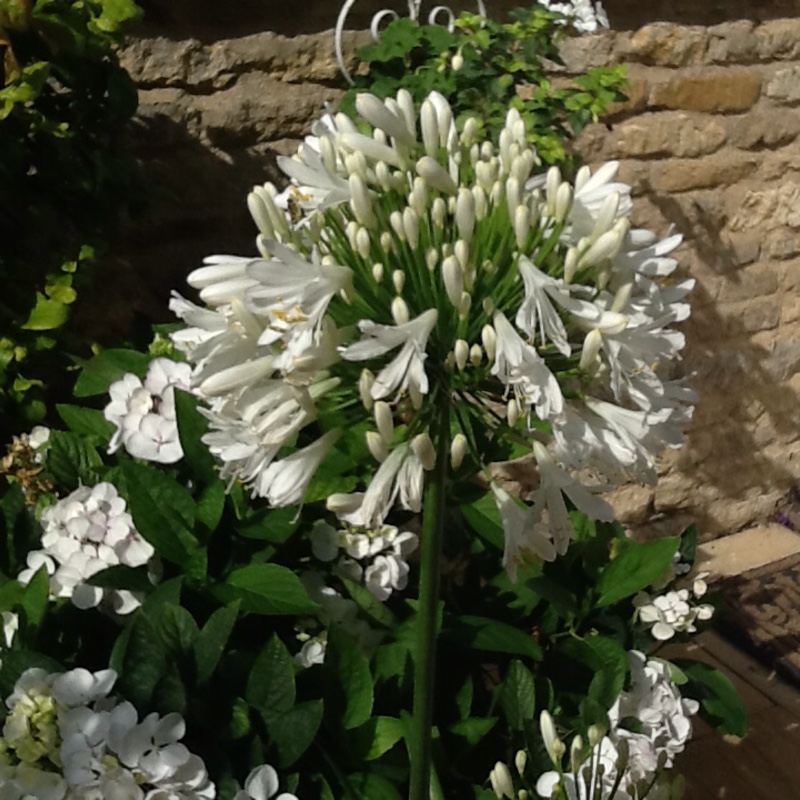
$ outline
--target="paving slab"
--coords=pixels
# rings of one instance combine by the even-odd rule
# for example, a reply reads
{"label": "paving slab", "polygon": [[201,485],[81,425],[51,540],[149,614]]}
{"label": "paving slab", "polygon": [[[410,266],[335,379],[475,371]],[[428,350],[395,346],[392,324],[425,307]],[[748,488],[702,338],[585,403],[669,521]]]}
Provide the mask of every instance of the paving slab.
{"label": "paving slab", "polygon": [[710,572],[715,576],[724,577],[733,576],[780,560],[800,552],[800,534],[779,524],[767,524],[726,536],[699,546],[697,552],[697,570]]}

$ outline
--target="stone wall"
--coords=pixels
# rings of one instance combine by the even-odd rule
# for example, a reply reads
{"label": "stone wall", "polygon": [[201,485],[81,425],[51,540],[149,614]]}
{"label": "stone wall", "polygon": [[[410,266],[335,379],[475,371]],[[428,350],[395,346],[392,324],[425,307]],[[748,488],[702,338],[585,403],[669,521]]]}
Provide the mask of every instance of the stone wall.
{"label": "stone wall", "polygon": [[[661,23],[574,40],[564,47],[568,75],[588,66],[622,61],[630,65],[631,99],[581,136],[577,147],[589,164],[616,157],[637,196],[635,222],[665,233],[671,222],[687,239],[680,252],[684,272],[697,279],[693,316],[684,328],[688,342],[684,366],[702,397],[684,449],[666,455],[657,488],[628,487],[616,496],[617,509],[630,525],[671,530],[695,520],[707,539],[763,521],[775,514],[795,483],[800,450],[798,411],[800,370],[800,18],[756,22],[748,19],[704,28]],[[212,252],[252,253],[253,230],[243,201],[253,183],[276,179],[275,154],[290,153],[324,103],[337,101],[341,88],[330,33],[288,38],[275,33],[252,33],[215,41],[144,34],[127,45],[122,60],[140,86],[140,110],[131,140],[151,176],[162,186],[154,217],[138,226],[127,248],[133,272],[122,271],[103,296],[124,327],[135,309],[163,318],[168,289]],[[365,40],[364,33],[350,33],[348,49]]]}

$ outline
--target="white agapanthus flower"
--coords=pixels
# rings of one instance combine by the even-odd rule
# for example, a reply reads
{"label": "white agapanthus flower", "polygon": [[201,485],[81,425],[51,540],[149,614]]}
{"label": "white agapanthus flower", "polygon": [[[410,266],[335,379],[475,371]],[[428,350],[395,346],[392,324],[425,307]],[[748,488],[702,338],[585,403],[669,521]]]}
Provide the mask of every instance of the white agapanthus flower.
{"label": "white agapanthus flower", "polygon": [[167,464],[175,463],[184,456],[179,440],[175,404],[175,389],[189,390],[192,371],[190,365],[165,358],[157,358],[150,363],[144,382],[130,372],[109,387],[111,401],[104,410],[105,418],[117,427],[109,443],[109,452],[113,453],[122,447],[132,456],[146,460]]}
{"label": "white agapanthus flower", "polygon": [[162,718],[153,713],[140,723],[134,706],[109,696],[117,677],[113,669],[92,673],[80,668],[64,673],[50,673],[34,667],[21,675],[6,702],[8,710],[1,737],[0,794],[3,798],[50,800],[154,800],[159,797],[174,800],[212,800],[217,795],[202,760],[180,743],[185,727],[182,717],[174,713]]}
{"label": "white agapanthus flower", "polygon": [[[435,431],[450,432],[461,465],[473,439],[465,420],[479,418],[496,441],[535,435],[543,480],[528,513],[495,491],[506,529],[506,566],[510,573],[527,557],[550,558],[564,552],[571,538],[567,501],[596,519],[608,519],[609,509],[592,491],[613,482],[655,479],[655,458],[666,447],[678,447],[695,398],[679,380],[665,380],[658,371],[679,358],[684,338],[671,327],[687,317],[690,281],[673,282],[678,235],[660,241],[650,232],[630,228],[631,188],[616,180],[617,163],[579,170],[573,185],[554,167],[543,174],[519,112],[510,110],[497,142],[479,141],[474,118],[458,124],[446,99],[434,91],[417,110],[409,93],[402,89],[395,98],[356,97],[361,126],[340,113],[319,122],[297,156],[279,160],[292,185],[282,195],[269,185],[254,188],[247,203],[258,228],[258,257],[213,256],[187,278],[204,305],[175,296],[170,306],[187,326],[172,337],[192,366],[191,388],[205,401],[210,427],[203,440],[222,464],[222,477],[243,483],[274,506],[301,504],[319,466],[330,457],[320,451],[341,432],[346,451],[356,430],[376,463],[354,493],[329,497],[327,505],[342,521],[378,531],[396,508],[419,513],[428,474],[436,467]],[[370,572],[370,584],[383,592],[404,578],[388,555]],[[584,488],[571,473],[588,470],[594,483]],[[580,2],[574,12],[588,26],[588,3]],[[483,466],[476,451],[467,463]]]}
{"label": "white agapanthus flower", "polygon": [[41,518],[42,533],[40,550],[31,551],[27,558],[27,568],[21,571],[17,579],[26,586],[38,570],[44,567],[50,577],[50,592],[56,598],[70,598],[74,605],[83,610],[102,604],[117,614],[127,614],[139,607],[140,601],[132,592],[120,589],[106,589],[90,585],[88,581],[93,575],[109,567],[119,565],[138,567],[146,565],[154,555],[154,549],[136,530],[124,500],[111,483],[103,482],[92,487],[84,486],[43,510]]}

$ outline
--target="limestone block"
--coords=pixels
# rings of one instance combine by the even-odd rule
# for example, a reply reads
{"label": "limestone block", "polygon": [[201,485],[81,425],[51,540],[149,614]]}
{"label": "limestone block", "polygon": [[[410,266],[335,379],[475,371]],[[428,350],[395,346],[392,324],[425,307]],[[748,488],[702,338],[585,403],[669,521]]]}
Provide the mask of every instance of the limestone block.
{"label": "limestone block", "polygon": [[652,505],[656,490],[650,486],[641,486],[632,484],[619,488],[605,497],[613,508],[618,521],[624,525],[633,524],[633,525],[645,523],[652,513]]}
{"label": "limestone block", "polygon": [[788,259],[800,254],[800,231],[794,230],[787,228],[779,228],[769,232],[764,245],[764,251],[768,257],[778,260],[783,259]]}
{"label": "limestone block", "polygon": [[755,23],[750,20],[740,20],[733,22],[728,22],[710,27],[708,31],[708,45],[705,58],[708,63],[715,64],[744,64],[757,60],[758,52],[758,40],[755,34]]}
{"label": "limestone block", "polygon": [[774,264],[757,264],[740,270],[723,282],[717,292],[716,299],[719,304],[736,303],[758,297],[767,297],[774,294],[778,291],[780,283],[780,270]]}
{"label": "limestone block", "polygon": [[738,211],[729,222],[729,230],[736,231],[755,229],[761,231],[787,227],[800,231],[800,186],[791,182],[783,182],[778,187],[751,190],[745,196]]}
{"label": "limestone block", "polygon": [[664,83],[653,86],[649,101],[649,106],[717,113],[743,112],[752,107],[757,101],[761,91],[761,81],[758,75],[748,69],[731,69],[713,71],[705,70],[702,74],[680,75]]}
{"label": "limestone block", "polygon": [[[793,141],[800,135],[800,116],[797,112],[771,108],[759,103],[749,113],[739,116],[727,118],[729,142],[735,146],[745,149],[777,148]],[[798,82],[800,82],[800,73],[798,73]]]}
{"label": "limestone block", "polygon": [[790,104],[800,103],[800,64],[793,67],[777,71],[772,79],[767,83],[766,90],[766,94],[770,97],[781,103]]}
{"label": "limestone block", "polygon": [[780,305],[775,299],[767,297],[766,298],[752,299],[739,303],[727,305],[721,309],[726,318],[731,322],[735,331],[742,331],[750,333],[774,329],[780,323]]}
{"label": "limestone block", "polygon": [[188,66],[192,59],[203,47],[199,41],[192,39],[177,41],[162,37],[143,39],[132,39],[120,51],[119,55],[121,64],[130,74],[133,79],[140,87],[163,86],[186,86]]}
{"label": "limestone block", "polygon": [[567,38],[560,43],[559,52],[564,64],[565,71],[575,74],[585,72],[591,67],[606,66],[617,62],[618,58],[615,54],[615,47],[616,35],[614,31],[603,31],[596,34]]}
{"label": "limestone block", "polygon": [[713,153],[726,142],[726,127],[720,120],[704,115],[692,115],[681,112],[661,112],[663,113],[644,114],[615,127],[611,138],[614,143],[615,155],[622,158],[637,157],[649,158],[661,156],[694,157]]}
{"label": "limestone block", "polygon": [[679,26],[666,23],[656,23],[644,27],[632,33],[618,34],[616,50],[617,58],[650,65],[680,67],[701,64],[706,51],[708,40],[707,30],[699,26]]}
{"label": "limestone block", "polygon": [[792,59],[800,57],[800,19],[777,19],[767,21],[758,26],[755,32],[757,40],[757,52],[761,59],[767,61],[775,59]]}
{"label": "limestone block", "polygon": [[661,162],[653,166],[652,175],[652,187],[660,192],[683,192],[689,190],[731,185],[751,175],[756,170],[757,160],[753,157],[725,150],[705,158],[696,160],[690,159],[683,160],[673,159]]}

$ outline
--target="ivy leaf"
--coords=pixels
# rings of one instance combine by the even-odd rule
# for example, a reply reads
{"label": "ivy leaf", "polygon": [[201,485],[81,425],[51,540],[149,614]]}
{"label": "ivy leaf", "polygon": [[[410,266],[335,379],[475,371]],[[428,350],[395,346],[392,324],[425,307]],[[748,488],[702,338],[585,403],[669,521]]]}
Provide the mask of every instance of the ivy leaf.
{"label": "ivy leaf", "polygon": [[194,644],[194,654],[198,684],[203,684],[209,679],[215,670],[223,653],[238,616],[239,604],[235,603],[228,606],[217,609],[209,618],[198,634]]}
{"label": "ivy leaf", "polygon": [[620,554],[610,562],[600,575],[597,586],[598,598],[595,605],[599,608],[611,605],[633,595],[646,588],[660,577],[671,564],[680,543],[679,537],[670,537],[646,543],[638,543],[630,540],[624,541],[624,548]]}
{"label": "ivy leaf", "polygon": [[232,572],[224,583],[214,587],[212,592],[224,602],[240,601],[242,610],[264,615],[292,615],[313,613],[319,608],[311,599],[297,576],[288,568],[275,564],[268,563],[248,565]]}

